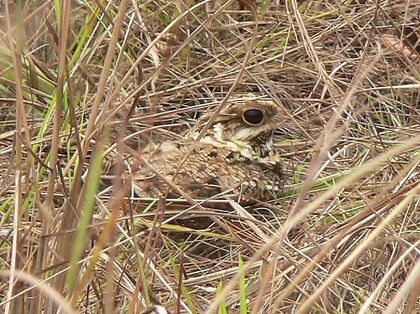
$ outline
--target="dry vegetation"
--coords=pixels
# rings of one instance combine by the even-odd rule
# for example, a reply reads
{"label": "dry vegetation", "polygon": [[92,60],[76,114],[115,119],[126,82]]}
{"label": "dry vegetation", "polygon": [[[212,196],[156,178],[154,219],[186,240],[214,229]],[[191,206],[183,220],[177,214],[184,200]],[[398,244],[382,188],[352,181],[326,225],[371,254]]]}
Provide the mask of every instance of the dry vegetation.
{"label": "dry vegetation", "polygon": [[[170,313],[419,313],[420,251],[420,56],[419,1],[256,1],[214,1],[120,1],[62,1],[21,1],[0,6],[0,174],[0,309],[6,313],[56,313],[58,306],[64,313],[141,313],[154,304],[162,304]],[[276,133],[276,146],[284,159],[286,184],[277,198],[249,213],[238,205],[230,213],[207,209],[220,226],[204,230],[189,230],[163,222],[192,204],[173,206],[178,200],[141,199],[110,174],[128,173],[120,156],[127,156],[127,146],[140,150],[145,142],[175,139],[194,125],[200,115],[247,91],[275,100],[289,119]],[[111,172],[101,158],[109,152],[117,159]],[[183,240],[172,235],[182,230]]]}

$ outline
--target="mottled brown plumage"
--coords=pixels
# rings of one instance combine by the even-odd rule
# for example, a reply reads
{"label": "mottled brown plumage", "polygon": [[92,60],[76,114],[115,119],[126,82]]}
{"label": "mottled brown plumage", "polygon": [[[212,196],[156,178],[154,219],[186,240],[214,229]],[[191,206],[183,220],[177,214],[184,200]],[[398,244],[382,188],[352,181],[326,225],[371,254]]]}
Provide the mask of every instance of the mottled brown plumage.
{"label": "mottled brown plumage", "polygon": [[[197,124],[196,128],[186,133],[183,140],[178,142],[165,142],[160,145],[150,146],[141,153],[154,170],[134,158],[132,165],[134,174],[132,181],[134,189],[139,196],[146,197],[155,197],[163,193],[178,194],[161,176],[173,182],[178,188],[187,193],[193,198],[208,198],[224,193],[221,197],[226,199],[226,193],[231,198],[242,203],[252,201],[267,201],[273,199],[281,188],[283,180],[281,169],[281,161],[273,146],[273,132],[282,120],[275,102],[258,100],[249,96],[236,103],[227,105],[225,109],[219,113],[198,143],[195,143],[200,131],[209,120],[211,115],[204,116]],[[194,149],[176,174],[175,173],[186,155],[191,148],[194,144]]]}

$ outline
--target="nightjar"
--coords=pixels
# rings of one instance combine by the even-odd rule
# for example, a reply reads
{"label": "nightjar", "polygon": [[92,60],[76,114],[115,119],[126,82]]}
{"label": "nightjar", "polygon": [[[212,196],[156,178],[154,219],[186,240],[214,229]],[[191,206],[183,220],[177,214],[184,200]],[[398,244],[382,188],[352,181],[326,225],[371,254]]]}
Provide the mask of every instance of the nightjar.
{"label": "nightjar", "polygon": [[[172,195],[179,195],[179,189],[186,193],[192,198],[197,199],[218,198],[234,200],[243,204],[251,202],[266,201],[274,199],[283,185],[283,177],[281,169],[281,159],[274,149],[273,140],[273,133],[282,121],[282,117],[276,104],[271,101],[258,99],[249,95],[226,106],[218,115],[211,120],[211,113],[204,116],[199,120],[195,128],[186,133],[181,141],[173,142],[164,142],[159,145],[151,145],[140,154],[146,162],[133,158],[131,163],[132,169],[132,187],[140,197],[156,197],[161,194]],[[198,140],[200,132],[208,122],[212,121],[203,135]]]}

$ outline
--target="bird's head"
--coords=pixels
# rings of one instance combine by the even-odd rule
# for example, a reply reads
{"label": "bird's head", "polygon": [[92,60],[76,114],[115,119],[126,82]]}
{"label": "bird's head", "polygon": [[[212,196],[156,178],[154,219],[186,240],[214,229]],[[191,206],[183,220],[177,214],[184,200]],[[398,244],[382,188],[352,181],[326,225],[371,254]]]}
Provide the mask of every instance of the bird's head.
{"label": "bird's head", "polygon": [[[253,161],[264,163],[275,163],[279,161],[279,157],[275,152],[273,144],[273,132],[279,125],[282,120],[278,107],[273,101],[256,99],[253,97],[248,96],[228,105],[217,115],[201,140],[200,143],[228,149],[235,152],[239,152],[243,156]],[[209,122],[210,113],[207,117],[203,117],[202,122]]]}

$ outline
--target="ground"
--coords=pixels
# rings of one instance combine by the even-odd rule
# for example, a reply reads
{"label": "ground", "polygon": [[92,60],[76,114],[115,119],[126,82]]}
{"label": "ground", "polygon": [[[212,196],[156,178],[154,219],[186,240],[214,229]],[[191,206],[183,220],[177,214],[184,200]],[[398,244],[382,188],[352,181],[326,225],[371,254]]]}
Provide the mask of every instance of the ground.
{"label": "ground", "polygon": [[[64,312],[140,313],[157,304],[174,313],[419,313],[419,282],[420,169],[420,56],[419,1],[120,1],[22,1],[0,5],[0,276],[0,306],[5,313],[55,313],[60,305]],[[126,159],[131,149],[141,153],[152,142],[177,141],[206,114],[246,93],[251,93],[274,101],[287,117],[275,134],[275,145],[284,165],[285,187],[269,202],[252,207],[235,205],[203,204],[216,223],[210,228],[197,230],[161,222],[192,206],[191,201],[160,197],[144,199],[133,193],[119,178],[128,176]],[[196,206],[187,212],[202,213]]]}

